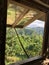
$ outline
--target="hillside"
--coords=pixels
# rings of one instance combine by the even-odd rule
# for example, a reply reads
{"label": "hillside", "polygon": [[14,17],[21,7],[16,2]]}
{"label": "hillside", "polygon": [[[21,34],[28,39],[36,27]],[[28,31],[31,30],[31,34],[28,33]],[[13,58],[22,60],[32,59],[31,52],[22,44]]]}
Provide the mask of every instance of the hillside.
{"label": "hillside", "polygon": [[42,36],[44,32],[44,28],[42,27],[35,27],[31,28],[24,28],[20,30],[19,28],[18,32],[19,34],[23,34],[24,31],[24,34],[29,35],[30,35],[34,32],[37,34],[41,34]]}

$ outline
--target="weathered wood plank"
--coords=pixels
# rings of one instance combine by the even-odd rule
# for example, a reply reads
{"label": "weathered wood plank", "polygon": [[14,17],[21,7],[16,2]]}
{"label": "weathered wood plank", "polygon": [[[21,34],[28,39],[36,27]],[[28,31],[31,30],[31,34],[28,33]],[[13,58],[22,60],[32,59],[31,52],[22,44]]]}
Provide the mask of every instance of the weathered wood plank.
{"label": "weathered wood plank", "polygon": [[47,4],[49,4],[49,0],[40,0],[43,2]]}
{"label": "weathered wood plank", "polygon": [[[13,28],[23,28],[23,25],[17,25]],[[7,23],[6,27],[12,27],[13,29],[12,25],[8,25]]]}
{"label": "weathered wood plank", "polygon": [[19,3],[27,6],[31,8],[35,8],[41,11],[46,12],[49,10],[49,8],[42,5],[43,4],[38,3],[34,0],[29,1],[31,0],[13,0]]}
{"label": "weathered wood plank", "polygon": [[46,18],[45,27],[44,33],[43,44],[43,56],[45,56],[46,58],[47,54],[47,48],[49,43],[48,42],[49,30],[49,10],[46,14]]}
{"label": "weathered wood plank", "polygon": [[45,3],[47,2],[48,4],[47,0],[44,4],[44,2],[39,0],[35,0],[35,2],[36,2],[48,8],[49,8],[49,5]]}
{"label": "weathered wood plank", "polygon": [[0,65],[5,65],[5,61],[4,63],[5,57],[5,46],[6,34],[6,22],[7,10],[7,0],[0,0]]}

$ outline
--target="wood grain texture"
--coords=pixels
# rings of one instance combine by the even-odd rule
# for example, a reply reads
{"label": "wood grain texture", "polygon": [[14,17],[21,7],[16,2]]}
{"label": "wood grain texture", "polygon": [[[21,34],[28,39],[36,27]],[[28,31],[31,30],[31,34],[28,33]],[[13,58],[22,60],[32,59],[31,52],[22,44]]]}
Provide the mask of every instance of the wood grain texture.
{"label": "wood grain texture", "polygon": [[5,57],[5,46],[6,34],[6,22],[7,10],[7,0],[0,0],[0,65],[5,65],[5,61],[4,63]]}

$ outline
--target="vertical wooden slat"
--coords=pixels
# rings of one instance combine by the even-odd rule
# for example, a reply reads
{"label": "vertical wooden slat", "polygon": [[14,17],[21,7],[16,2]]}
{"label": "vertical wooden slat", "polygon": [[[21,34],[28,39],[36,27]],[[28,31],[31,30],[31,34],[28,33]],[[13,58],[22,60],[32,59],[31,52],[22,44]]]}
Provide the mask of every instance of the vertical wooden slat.
{"label": "vertical wooden slat", "polygon": [[6,14],[7,10],[7,0],[0,0],[0,65],[5,65],[4,58],[5,60],[5,55],[4,57],[5,53],[5,44],[6,32],[6,16],[7,12]]}
{"label": "vertical wooden slat", "polygon": [[43,43],[43,56],[47,56],[47,52],[48,40],[49,28],[49,12],[46,13],[46,17],[45,28],[44,33],[44,37],[43,40],[44,38]]}
{"label": "vertical wooden slat", "polygon": [[49,58],[49,32],[48,34],[48,60]]}

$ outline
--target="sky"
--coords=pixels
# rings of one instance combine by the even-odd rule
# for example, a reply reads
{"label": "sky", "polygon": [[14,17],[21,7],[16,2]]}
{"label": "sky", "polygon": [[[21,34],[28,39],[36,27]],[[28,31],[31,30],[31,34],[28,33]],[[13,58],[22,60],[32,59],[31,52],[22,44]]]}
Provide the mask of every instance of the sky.
{"label": "sky", "polygon": [[36,27],[44,27],[44,23],[45,25],[44,21],[36,20],[35,21],[28,25],[27,27],[31,27],[29,28]]}

